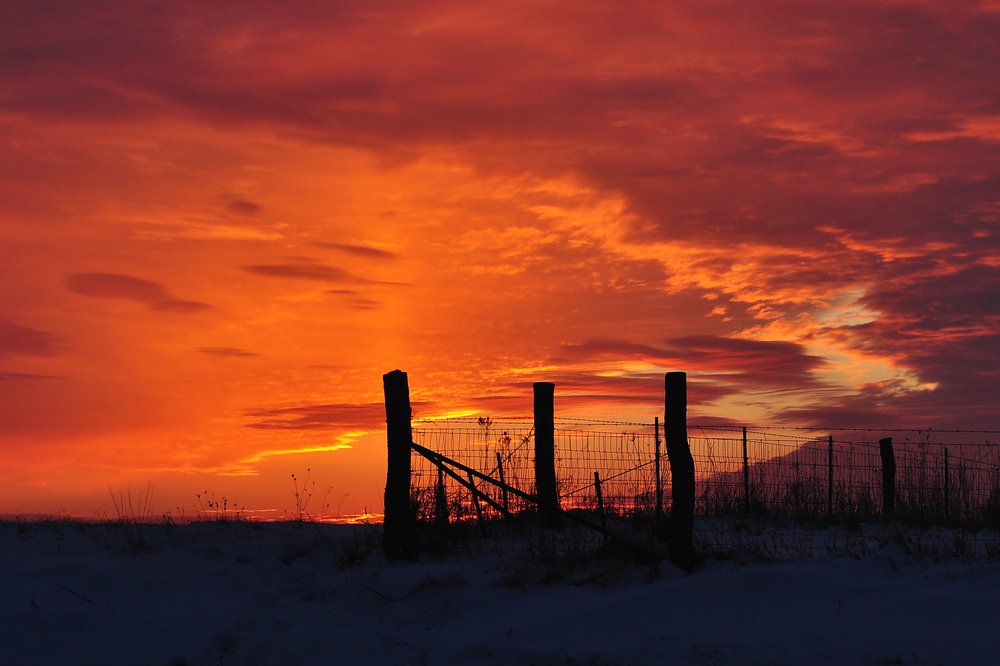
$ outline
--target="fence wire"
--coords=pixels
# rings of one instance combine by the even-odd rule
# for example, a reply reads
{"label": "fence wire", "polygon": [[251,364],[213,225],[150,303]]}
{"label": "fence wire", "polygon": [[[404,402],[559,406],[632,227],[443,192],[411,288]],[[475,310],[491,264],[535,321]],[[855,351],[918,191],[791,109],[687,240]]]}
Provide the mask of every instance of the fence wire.
{"label": "fence wire", "polygon": [[[883,517],[883,462],[878,441],[891,435],[895,467],[895,519],[918,525],[1000,526],[1000,432],[895,430],[890,431],[780,427],[745,427],[734,426],[688,425],[688,441],[696,469],[696,515],[709,525],[724,517],[751,516],[798,520],[864,520]],[[605,512],[624,517],[652,514],[659,488],[664,514],[670,515],[670,468],[664,444],[660,444],[659,484],[656,477],[657,439],[653,424],[555,419],[555,455],[558,495],[563,509],[593,510],[598,505],[594,473],[599,475]],[[531,418],[507,419],[451,419],[413,424],[413,441],[529,494],[534,494],[534,436]],[[418,454],[412,456],[412,486],[418,517],[429,521],[445,512],[449,520],[470,520],[478,518],[473,493]],[[474,480],[475,488],[514,514],[530,508],[525,501],[485,481]],[[483,501],[478,508],[486,520],[502,515]]]}

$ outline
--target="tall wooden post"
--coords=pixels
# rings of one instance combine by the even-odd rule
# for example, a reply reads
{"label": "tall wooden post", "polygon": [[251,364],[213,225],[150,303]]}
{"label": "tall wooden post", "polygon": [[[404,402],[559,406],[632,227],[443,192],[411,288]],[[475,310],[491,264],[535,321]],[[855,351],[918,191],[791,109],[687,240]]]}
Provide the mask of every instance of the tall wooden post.
{"label": "tall wooden post", "polygon": [[884,438],[879,441],[882,466],[883,490],[883,516],[888,518],[894,516],[895,512],[895,491],[896,469],[894,454],[892,446],[892,438]]}
{"label": "tall wooden post", "polygon": [[672,497],[669,540],[671,561],[682,569],[693,570],[695,556],[693,545],[693,535],[695,496],[695,469],[687,438],[686,425],[687,394],[686,389],[686,372],[672,372],[665,375],[665,403],[664,438],[671,469],[672,485]]}
{"label": "tall wooden post", "polygon": [[533,384],[534,402],[535,468],[536,495],[539,511],[548,526],[557,527],[561,524],[556,484],[554,446],[554,384],[545,382],[537,382]]}
{"label": "tall wooden post", "polygon": [[386,414],[388,455],[387,466],[387,479],[384,500],[383,543],[386,554],[389,559],[416,558],[414,519],[410,505],[411,444],[412,440],[411,415],[407,375],[398,369],[383,375]]}

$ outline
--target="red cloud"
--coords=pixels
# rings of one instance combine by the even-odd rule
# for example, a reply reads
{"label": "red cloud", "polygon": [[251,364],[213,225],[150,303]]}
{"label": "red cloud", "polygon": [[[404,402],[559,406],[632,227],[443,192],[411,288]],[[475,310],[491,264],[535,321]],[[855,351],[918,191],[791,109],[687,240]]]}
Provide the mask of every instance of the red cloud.
{"label": "red cloud", "polygon": [[317,264],[282,264],[278,265],[253,265],[243,267],[247,272],[273,277],[334,282],[356,282],[361,280],[343,268]]}
{"label": "red cloud", "polygon": [[726,373],[727,381],[752,382],[763,384],[786,384],[804,387],[815,385],[815,380],[809,372],[821,368],[824,362],[821,358],[806,354],[803,346],[792,342],[735,339],[715,336],[688,336],[668,340],[665,349],[614,339],[593,339],[577,345],[564,345],[562,349],[568,359],[576,363],[602,359],[636,359],[666,368],[679,368],[692,372]]}
{"label": "red cloud", "polygon": [[43,357],[48,356],[54,356],[57,352],[58,338],[49,332],[41,331],[18,325],[6,318],[0,316],[0,359],[12,355],[22,355]]}
{"label": "red cloud", "polygon": [[67,288],[74,293],[90,297],[120,299],[135,301],[147,304],[151,310],[181,313],[193,313],[213,308],[209,305],[201,302],[176,299],[160,284],[132,276],[108,273],[85,273],[66,276],[65,283]]}

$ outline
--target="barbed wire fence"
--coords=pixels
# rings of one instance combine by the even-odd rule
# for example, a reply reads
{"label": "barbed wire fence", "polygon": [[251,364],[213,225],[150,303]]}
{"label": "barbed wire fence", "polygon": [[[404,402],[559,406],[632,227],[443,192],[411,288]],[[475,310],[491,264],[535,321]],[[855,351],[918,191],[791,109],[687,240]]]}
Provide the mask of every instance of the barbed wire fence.
{"label": "barbed wire fence", "polygon": [[[567,520],[658,560],[667,555],[675,565],[690,571],[699,553],[723,555],[745,551],[770,558],[812,551],[863,553],[890,545],[962,554],[1000,556],[1000,431],[830,428],[688,423],[686,415],[686,373],[665,373],[664,429],[658,423],[555,418],[553,407],[554,384],[535,382],[533,417],[467,417],[413,422],[406,373],[396,370],[383,376],[386,389],[388,464],[383,531],[389,557],[415,557],[417,549],[416,525],[477,525],[485,536],[490,528],[513,525],[522,517],[547,529],[564,525]],[[913,526],[921,530],[917,541],[911,536]]]}
{"label": "barbed wire fence", "polygon": [[[737,547],[747,539],[746,531],[782,523],[785,549],[772,544],[766,552],[828,549],[829,532],[858,530],[861,523],[884,521],[886,514],[881,440],[890,439],[895,466],[893,520],[952,538],[955,527],[977,533],[983,528],[1000,527],[1000,431],[889,430],[782,426],[687,425],[687,435],[696,471],[696,534],[701,546],[716,550]],[[555,418],[555,456],[558,498],[562,509],[592,515],[600,504],[610,518],[633,520],[654,517],[659,496],[664,517],[670,519],[670,461],[657,444],[657,424]],[[414,422],[412,441],[532,495],[534,491],[532,424],[531,417],[467,417]],[[483,502],[477,511],[471,489],[441,475],[440,469],[422,456],[413,455],[412,482],[420,520],[434,520],[434,497],[446,496],[448,520],[463,521],[500,520],[504,514]],[[532,508],[529,501],[505,494],[502,487],[476,481],[475,488],[515,514]]]}

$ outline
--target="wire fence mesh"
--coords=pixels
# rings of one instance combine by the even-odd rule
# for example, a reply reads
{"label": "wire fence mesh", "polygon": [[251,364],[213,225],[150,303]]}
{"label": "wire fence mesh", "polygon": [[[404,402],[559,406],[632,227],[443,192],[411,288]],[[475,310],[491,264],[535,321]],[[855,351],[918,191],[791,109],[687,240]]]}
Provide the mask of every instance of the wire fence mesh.
{"label": "wire fence mesh", "polygon": [[[696,470],[696,513],[702,526],[718,524],[720,518],[754,516],[798,521],[861,521],[884,517],[883,468],[879,440],[891,436],[895,468],[895,519],[914,524],[976,527],[1000,525],[1000,449],[997,431],[858,430],[688,424],[688,440]],[[658,444],[654,424],[555,419],[555,445],[557,487],[562,509],[594,510],[597,505],[596,471],[599,477],[605,511],[614,517],[651,516],[660,493],[665,516],[670,514],[670,469],[664,446]],[[417,422],[413,429],[413,441],[529,494],[534,494],[534,444],[531,418],[477,418]],[[444,502],[448,520],[495,519],[502,513],[481,501],[478,514],[472,492],[416,453],[412,461],[412,487],[419,518],[429,520],[441,514]],[[531,508],[528,502],[487,482],[473,479],[476,489],[513,514]]]}

